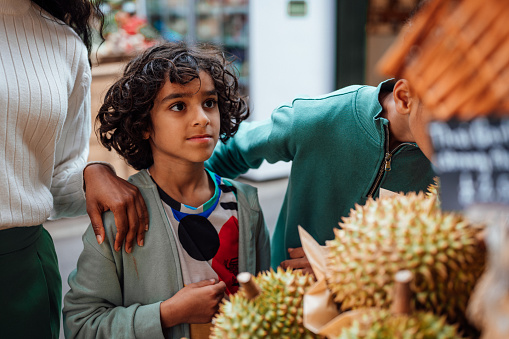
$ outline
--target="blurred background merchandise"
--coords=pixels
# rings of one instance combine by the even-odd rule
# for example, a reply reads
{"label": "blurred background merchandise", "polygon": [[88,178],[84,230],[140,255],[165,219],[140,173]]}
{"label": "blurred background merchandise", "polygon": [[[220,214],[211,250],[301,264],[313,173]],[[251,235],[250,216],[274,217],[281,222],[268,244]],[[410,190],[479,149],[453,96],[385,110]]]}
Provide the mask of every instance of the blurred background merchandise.
{"label": "blurred background merchandise", "polygon": [[160,35],[152,26],[148,24],[146,18],[138,14],[136,3],[132,1],[112,0],[108,0],[103,2],[100,8],[103,12],[105,17],[104,32],[105,41],[102,44],[97,33],[94,40],[94,48],[95,52],[93,55],[95,63],[100,63],[120,61],[133,56],[153,45],[160,39]]}
{"label": "blurred background merchandise", "polygon": [[[251,120],[259,120],[269,117],[273,109],[299,95],[310,96],[320,95],[351,84],[376,85],[385,78],[376,72],[375,65],[394,40],[411,13],[422,0],[258,0],[104,0],[101,7],[105,15],[105,41],[101,44],[97,38],[95,46],[92,88],[92,115],[97,112],[106,90],[113,82],[121,71],[126,61],[145,49],[162,41],[209,42],[220,45],[230,54],[239,77],[242,92],[248,96],[252,111]],[[94,133],[91,138],[90,160],[101,160],[110,162],[117,168],[118,174],[125,178],[133,173],[121,159],[98,144]],[[291,165],[283,162],[272,165],[265,163],[257,170],[250,170],[244,177],[258,181],[287,177]]]}
{"label": "blurred background merchandise", "polygon": [[248,78],[249,73],[248,56],[248,17],[249,9],[247,0],[145,0],[147,19],[151,26],[157,30],[165,41],[173,41],[184,40],[190,42],[208,42],[220,45],[236,59],[234,64],[239,73],[241,85],[244,92],[248,92]]}

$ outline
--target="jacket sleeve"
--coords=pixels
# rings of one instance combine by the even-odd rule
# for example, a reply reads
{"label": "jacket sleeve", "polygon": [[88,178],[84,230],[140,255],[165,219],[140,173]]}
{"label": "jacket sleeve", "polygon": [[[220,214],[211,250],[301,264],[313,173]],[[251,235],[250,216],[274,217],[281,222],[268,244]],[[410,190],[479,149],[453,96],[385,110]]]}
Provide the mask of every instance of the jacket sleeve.
{"label": "jacket sleeve", "polygon": [[54,170],[50,189],[54,200],[54,204],[50,218],[55,219],[63,217],[71,217],[85,214],[86,210],[85,197],[83,187],[83,173],[89,153],[89,142],[91,130],[91,113],[90,100],[91,73],[85,48],[83,44],[80,58],[77,63],[75,83],[69,96],[66,118],[56,145]]}
{"label": "jacket sleeve", "polygon": [[116,262],[112,247],[106,238],[102,245],[98,245],[92,228],[90,225],[83,237],[84,248],[78,260],[77,269],[71,273],[68,280],[70,291],[65,295],[63,312],[64,330],[66,338],[164,338],[160,321],[160,302],[146,305],[134,304],[124,307],[122,291],[122,265]]}
{"label": "jacket sleeve", "polygon": [[224,144],[219,142],[212,156],[206,163],[207,168],[223,177],[234,178],[252,168],[257,168],[262,164],[263,160],[273,163],[280,161],[289,161],[293,160],[296,150],[296,143],[300,129],[295,124],[295,108],[292,106],[281,106],[272,113],[271,118],[262,121],[248,122],[242,122],[237,133]]}

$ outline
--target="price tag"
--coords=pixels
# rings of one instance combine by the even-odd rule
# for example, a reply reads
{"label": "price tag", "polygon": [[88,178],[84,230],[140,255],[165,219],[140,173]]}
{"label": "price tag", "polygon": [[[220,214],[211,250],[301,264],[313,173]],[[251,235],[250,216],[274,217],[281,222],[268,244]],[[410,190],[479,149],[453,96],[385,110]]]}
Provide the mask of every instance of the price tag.
{"label": "price tag", "polygon": [[463,210],[474,204],[496,204],[509,205],[509,118],[488,118],[482,117],[466,122],[453,120],[445,122],[430,122],[429,131],[435,151],[433,163],[441,181],[441,193],[442,209],[447,210]]}

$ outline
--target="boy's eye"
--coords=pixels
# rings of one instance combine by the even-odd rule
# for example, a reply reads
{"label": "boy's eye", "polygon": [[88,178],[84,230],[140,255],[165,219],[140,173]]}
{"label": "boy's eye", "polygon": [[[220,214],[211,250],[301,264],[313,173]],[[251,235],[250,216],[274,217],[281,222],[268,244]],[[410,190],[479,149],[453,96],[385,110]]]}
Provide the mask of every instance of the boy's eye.
{"label": "boy's eye", "polygon": [[212,108],[216,106],[217,102],[215,99],[210,99],[206,101],[205,100],[204,106],[207,108]]}
{"label": "boy's eye", "polygon": [[183,103],[177,103],[173,105],[170,108],[171,110],[176,111],[180,111],[184,110],[185,107]]}

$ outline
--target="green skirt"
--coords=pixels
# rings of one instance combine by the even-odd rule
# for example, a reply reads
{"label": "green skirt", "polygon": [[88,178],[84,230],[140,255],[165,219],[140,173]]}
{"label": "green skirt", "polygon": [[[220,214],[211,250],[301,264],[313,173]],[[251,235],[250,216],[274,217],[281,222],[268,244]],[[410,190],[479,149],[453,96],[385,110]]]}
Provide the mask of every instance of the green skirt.
{"label": "green skirt", "polygon": [[18,227],[4,230],[0,230],[0,338],[55,338],[59,338],[62,290],[62,286],[55,249],[51,236],[42,226]]}

